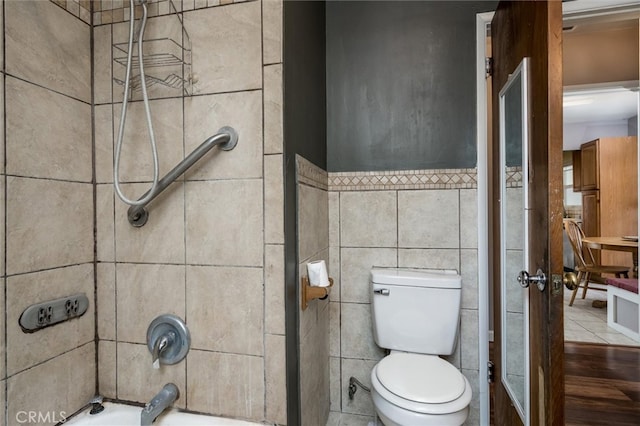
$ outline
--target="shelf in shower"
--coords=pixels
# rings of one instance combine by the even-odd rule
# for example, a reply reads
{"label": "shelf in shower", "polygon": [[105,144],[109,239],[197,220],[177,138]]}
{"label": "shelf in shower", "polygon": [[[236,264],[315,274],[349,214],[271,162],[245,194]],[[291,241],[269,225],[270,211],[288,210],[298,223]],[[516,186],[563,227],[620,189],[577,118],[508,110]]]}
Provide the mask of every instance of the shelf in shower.
{"label": "shelf in shower", "polygon": [[[157,67],[189,65],[190,50],[184,48],[170,38],[161,38],[157,39],[150,39],[144,40],[144,49],[147,53],[143,54],[143,64],[145,68],[152,68]],[[122,52],[124,56],[114,57],[114,61],[126,68],[127,57],[128,42],[114,44],[113,47],[118,51]],[[137,54],[137,50],[134,43],[134,53],[132,56],[132,69],[139,69],[139,59]]]}
{"label": "shelf in shower", "polygon": [[[183,95],[192,95],[191,44],[190,38],[185,28],[182,17],[175,7],[172,0],[169,0],[171,14],[152,18],[147,21],[147,31],[142,41],[143,53],[142,64],[145,70],[147,88],[155,87],[156,93],[148,94],[152,97],[176,96],[175,90],[180,90]],[[124,39],[124,33],[121,38],[114,40],[112,52],[113,61],[118,64],[113,71],[113,81],[120,86],[124,86],[129,44],[128,37]],[[138,42],[134,41],[131,54],[131,76],[129,96],[133,99],[137,98],[142,90],[140,74],[140,60],[138,56]]]}
{"label": "shelf in shower", "polygon": [[[167,87],[174,89],[182,89],[185,85],[189,83],[188,81],[183,79],[179,76],[175,74],[170,74],[163,79],[161,79],[150,75],[146,75],[146,83],[148,88],[158,84]],[[141,92],[142,83],[140,75],[137,75],[131,78],[130,89],[134,92]],[[125,81],[115,78],[114,77],[114,81],[119,85],[124,86]]]}

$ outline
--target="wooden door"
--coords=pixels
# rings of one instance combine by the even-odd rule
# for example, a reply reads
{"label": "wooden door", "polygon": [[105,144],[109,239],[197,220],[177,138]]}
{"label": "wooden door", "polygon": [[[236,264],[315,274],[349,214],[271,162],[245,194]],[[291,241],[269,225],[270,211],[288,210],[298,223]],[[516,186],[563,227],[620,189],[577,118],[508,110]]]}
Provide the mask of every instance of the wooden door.
{"label": "wooden door", "polygon": [[[548,277],[547,287],[541,293],[534,284],[529,288],[530,396],[530,425],[564,425],[563,328],[562,291],[562,95],[562,13],[561,2],[523,1],[500,1],[491,25],[493,61],[492,93],[493,133],[491,144],[491,155],[494,160],[500,158],[498,101],[500,90],[525,56],[529,58],[530,89],[529,148],[528,174],[522,183],[528,187],[529,215],[529,272],[534,273],[539,267]],[[504,367],[501,363],[500,309],[494,308],[495,376],[495,425],[516,425],[522,423],[500,378]],[[491,212],[492,222],[491,231],[492,281],[494,285],[494,306],[501,306],[500,276],[501,272],[500,245],[500,172],[495,166],[491,172],[492,191]]]}

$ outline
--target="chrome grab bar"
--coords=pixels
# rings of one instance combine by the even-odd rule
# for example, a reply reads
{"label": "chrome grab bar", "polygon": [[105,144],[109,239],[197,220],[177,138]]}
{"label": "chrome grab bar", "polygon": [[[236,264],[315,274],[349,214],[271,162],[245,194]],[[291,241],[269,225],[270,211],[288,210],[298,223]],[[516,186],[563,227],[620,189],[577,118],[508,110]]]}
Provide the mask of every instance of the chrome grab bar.
{"label": "chrome grab bar", "polygon": [[[232,127],[224,126],[217,133],[207,139],[161,179],[160,179],[154,192],[147,203],[139,206],[131,206],[128,210],[127,214],[129,223],[135,227],[141,227],[148,221],[148,213],[146,206],[151,202],[171,184],[216,145],[220,145],[220,149],[227,151],[233,149],[236,145],[238,141],[238,136],[236,131]],[[141,199],[148,196],[149,190],[139,198]]]}

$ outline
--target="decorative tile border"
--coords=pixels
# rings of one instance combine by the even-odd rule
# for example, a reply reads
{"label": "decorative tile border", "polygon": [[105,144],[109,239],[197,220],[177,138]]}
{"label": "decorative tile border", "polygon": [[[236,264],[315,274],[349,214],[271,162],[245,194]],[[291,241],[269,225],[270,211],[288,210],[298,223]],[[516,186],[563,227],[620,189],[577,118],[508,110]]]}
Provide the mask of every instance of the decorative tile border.
{"label": "decorative tile border", "polygon": [[303,184],[323,190],[328,191],[328,173],[324,170],[309,161],[300,155],[296,155],[296,167],[297,181],[299,184]]}
{"label": "decorative tile border", "polygon": [[[296,155],[297,182],[328,191],[406,190],[425,189],[477,189],[477,169],[445,169],[423,170],[384,171],[374,172],[335,172],[329,173],[307,160],[303,156]],[[521,186],[521,168],[513,168],[508,178],[508,185],[512,187]]]}
{"label": "decorative tile border", "polygon": [[329,191],[394,190],[431,189],[472,189],[477,188],[477,169],[445,169],[423,170],[384,171],[374,172],[335,172],[329,173]]}
{"label": "decorative tile border", "polygon": [[523,186],[522,166],[514,166],[512,167],[507,167],[505,171],[506,175],[506,187],[511,188],[519,188]]}
{"label": "decorative tile border", "polygon": [[90,24],[91,16],[91,0],[50,0],[55,4],[61,7],[88,24]]}
{"label": "decorative tile border", "polygon": [[[147,0],[148,10],[148,17],[152,17],[166,15],[173,13],[185,11],[225,5],[235,3],[243,2],[248,0]],[[93,24],[97,25],[117,23],[129,20],[130,16],[130,0],[93,0]],[[142,15],[142,8],[137,5],[135,9],[136,19]],[[78,1],[76,0],[65,0],[68,1]]]}

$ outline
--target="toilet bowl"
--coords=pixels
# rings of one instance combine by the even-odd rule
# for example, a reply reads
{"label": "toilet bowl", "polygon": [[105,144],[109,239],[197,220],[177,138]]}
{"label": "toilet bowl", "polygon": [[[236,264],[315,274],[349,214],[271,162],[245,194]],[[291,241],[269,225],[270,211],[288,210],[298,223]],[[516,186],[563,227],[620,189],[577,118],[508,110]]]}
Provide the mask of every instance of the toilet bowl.
{"label": "toilet bowl", "polygon": [[471,385],[457,368],[440,357],[452,354],[456,346],[459,324],[462,280],[455,270],[425,270],[373,268],[371,272],[372,304],[372,320],[374,339],[379,347],[391,350],[390,354],[377,363],[371,373],[373,403],[379,417],[386,426],[460,426],[467,420],[472,394]]}
{"label": "toilet bowl", "polygon": [[393,352],[378,363],[373,369],[371,375],[373,403],[379,416],[385,426],[444,426],[453,425],[458,426],[464,423],[467,418],[472,394],[470,383],[454,366],[437,356],[397,352]]}

